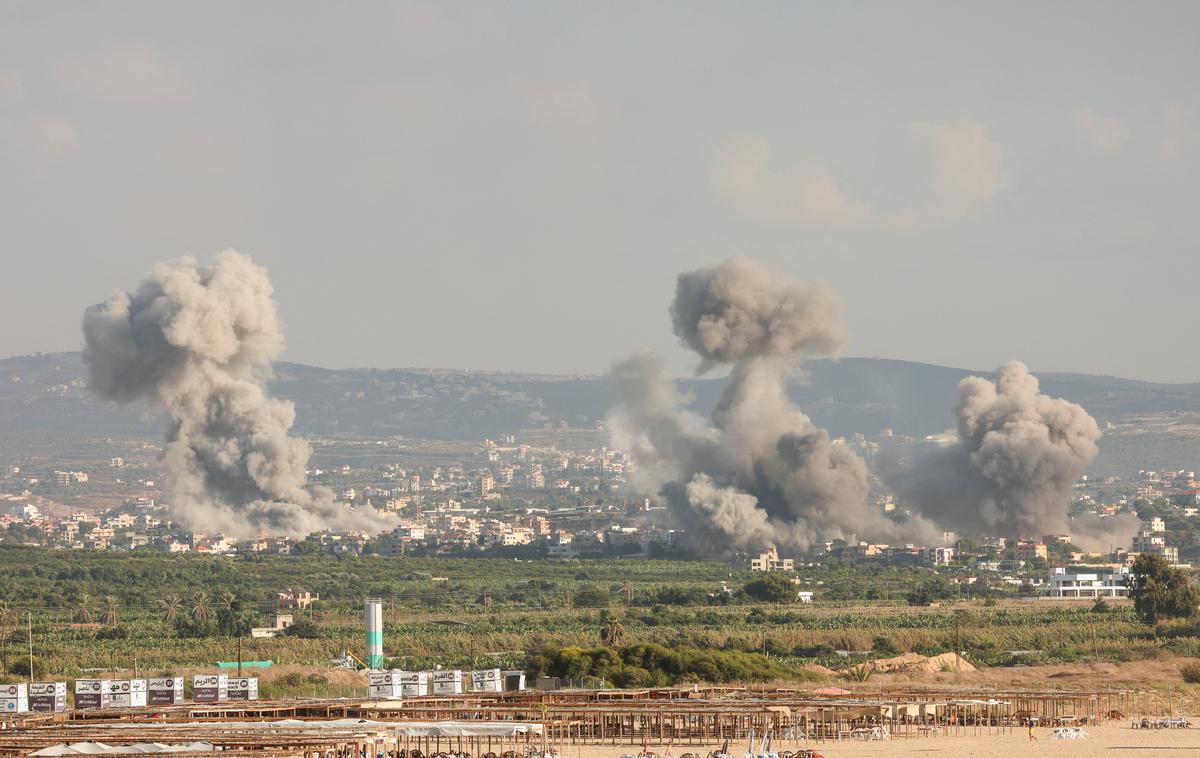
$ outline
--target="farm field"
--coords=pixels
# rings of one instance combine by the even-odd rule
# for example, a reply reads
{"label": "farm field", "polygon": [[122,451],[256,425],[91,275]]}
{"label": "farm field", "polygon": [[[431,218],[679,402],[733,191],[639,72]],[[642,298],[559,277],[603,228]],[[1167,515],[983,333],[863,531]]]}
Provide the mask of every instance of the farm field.
{"label": "farm field", "polygon": [[[559,676],[579,684],[668,685],[700,680],[795,681],[834,680],[855,684],[864,662],[910,653],[934,657],[958,651],[979,672],[878,673],[873,683],[913,677],[932,682],[941,677],[980,679],[1014,673],[1023,678],[1086,676],[1100,665],[1135,665],[1145,684],[1184,685],[1179,668],[1200,655],[1200,625],[1190,621],[1144,626],[1124,601],[1093,609],[1092,603],[1010,598],[948,598],[933,606],[911,606],[902,600],[905,587],[927,580],[927,570],[858,571],[838,566],[802,567],[798,574],[817,593],[813,604],[756,602],[741,589],[754,575],[727,563],[692,561],[601,560],[564,563],[480,558],[429,558],[294,556],[246,558],[99,553],[0,548],[0,604],[5,672],[23,665],[30,621],[37,665],[48,677],[122,671],[185,673],[235,659],[240,645],[243,660],[273,660],[277,674],[263,678],[268,689],[304,694],[323,674],[328,685],[352,692],[359,681],[328,676],[332,659],[362,648],[361,602],[368,595],[384,599],[384,651],[391,668],[499,667]],[[311,608],[293,613],[295,635],[250,639],[247,628],[268,624],[268,598],[286,588],[303,588],[321,596]]]}

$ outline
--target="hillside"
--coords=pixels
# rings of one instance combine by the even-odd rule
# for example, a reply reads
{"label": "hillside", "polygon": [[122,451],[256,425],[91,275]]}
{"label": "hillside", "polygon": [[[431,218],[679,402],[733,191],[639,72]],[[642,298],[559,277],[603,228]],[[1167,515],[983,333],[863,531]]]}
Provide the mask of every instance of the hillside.
{"label": "hillside", "polygon": [[[476,439],[564,421],[573,426],[591,426],[603,419],[615,395],[606,378],[424,369],[326,369],[292,363],[279,363],[270,389],[275,395],[295,401],[298,432],[311,435],[400,436],[442,439]],[[835,434],[876,433],[885,426],[918,437],[953,426],[951,407],[957,382],[972,371],[887,359],[849,358],[839,361],[813,360],[793,383],[790,393],[815,421]],[[1094,472],[1123,471],[1136,464],[1193,467],[1200,461],[1200,384],[1158,384],[1114,377],[1054,373],[1040,375],[1044,391],[1080,403],[1108,430]],[[0,441],[13,442],[28,433],[157,435],[163,424],[137,408],[120,409],[93,399],[87,391],[79,353],[59,353],[0,359]],[[694,396],[694,408],[705,413],[713,407],[726,382],[720,379],[685,379],[680,384]]]}

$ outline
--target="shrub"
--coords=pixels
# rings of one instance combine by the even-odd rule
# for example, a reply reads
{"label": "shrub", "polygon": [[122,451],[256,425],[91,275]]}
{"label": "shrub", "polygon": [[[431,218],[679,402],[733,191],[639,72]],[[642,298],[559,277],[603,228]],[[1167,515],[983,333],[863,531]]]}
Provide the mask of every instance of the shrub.
{"label": "shrub", "polygon": [[[31,659],[27,656],[22,656],[15,661],[9,668],[9,673],[29,678],[30,674]],[[40,657],[32,657],[32,678],[36,680],[44,679],[47,673],[47,665]]]}
{"label": "shrub", "polygon": [[899,655],[902,651],[900,647],[892,637],[881,635],[874,638],[872,644],[873,652],[881,656],[888,657]]}
{"label": "shrub", "polygon": [[304,676],[298,672],[291,672],[277,680],[279,684],[290,687],[296,687],[301,686],[304,682]]}
{"label": "shrub", "polygon": [[875,670],[871,667],[866,665],[860,665],[849,669],[845,673],[847,679],[857,682],[867,682],[872,676]]}
{"label": "shrub", "polygon": [[769,681],[795,673],[762,655],[731,650],[721,651],[684,646],[669,648],[661,645],[641,643],[615,648],[607,647],[586,649],[574,646],[546,650],[530,657],[527,662],[527,674],[532,678],[548,675],[576,680],[591,677],[611,682],[618,687],[662,686],[687,681],[725,682],[742,681]]}
{"label": "shrub", "polygon": [[782,603],[795,601],[798,596],[797,586],[790,577],[784,574],[772,572],[746,583],[743,589],[746,594],[753,599],[765,602]]}
{"label": "shrub", "polygon": [[602,588],[590,585],[581,587],[575,594],[573,598],[573,605],[576,607],[603,607],[608,605],[610,601],[610,597],[608,591]]}
{"label": "shrub", "polygon": [[100,629],[96,632],[95,639],[100,640],[123,640],[128,638],[129,632],[125,626],[107,626]]}
{"label": "shrub", "polygon": [[1180,672],[1184,681],[1188,683],[1196,684],[1200,683],[1200,661],[1194,661],[1181,666]]}
{"label": "shrub", "polygon": [[311,620],[301,618],[295,621],[284,633],[288,636],[304,639],[319,639],[322,635],[321,630]]}

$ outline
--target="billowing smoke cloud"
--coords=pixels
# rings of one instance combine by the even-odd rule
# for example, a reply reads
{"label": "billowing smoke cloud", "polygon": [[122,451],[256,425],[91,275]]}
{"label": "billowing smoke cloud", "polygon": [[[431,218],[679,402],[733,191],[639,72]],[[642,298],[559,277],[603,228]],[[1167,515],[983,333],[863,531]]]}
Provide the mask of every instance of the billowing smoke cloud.
{"label": "billowing smoke cloud", "polygon": [[336,504],[328,488],[305,486],[310,448],[305,440],[288,436],[295,417],[292,403],[268,397],[264,387],[272,360],[279,355],[284,343],[267,271],[234,250],[219,253],[213,266],[201,266],[190,257],[156,265],[134,293],[117,291],[104,302],[87,308],[83,320],[89,387],[97,396],[123,404],[143,402],[153,409],[165,409],[171,420],[163,455],[176,518],[190,527],[239,537],[263,533],[297,536],[324,529],[378,529],[383,522],[366,514],[354,513]]}
{"label": "billowing smoke cloud", "polygon": [[882,471],[885,480],[907,504],[939,524],[964,532],[1026,537],[1075,532],[1091,546],[1104,542],[1106,532],[1121,540],[1130,526],[1115,519],[1070,522],[1068,514],[1072,487],[1098,453],[1099,426],[1080,405],[1041,394],[1038,381],[1020,362],[1011,362],[997,369],[991,378],[969,377],[959,383],[956,406],[957,436],[947,444],[925,444],[914,449],[908,459],[883,460]]}
{"label": "billowing smoke cloud", "polygon": [[815,540],[857,536],[883,538],[922,526],[922,536],[932,536],[926,524],[898,525],[864,503],[868,488],[866,465],[854,452],[829,440],[787,397],[786,382],[799,356],[836,354],[845,341],[838,300],[825,285],[784,281],[748,259],[737,257],[719,265],[681,274],[670,311],[676,335],[700,356],[700,373],[722,364],[733,364],[730,382],[712,415],[712,424],[686,409],[687,399],[680,394],[662,364],[651,354],[638,354],[616,365],[613,374],[619,389],[619,402],[609,417],[618,444],[628,449],[650,483],[659,487],[671,509],[698,547],[722,551],[775,547],[806,550]]}

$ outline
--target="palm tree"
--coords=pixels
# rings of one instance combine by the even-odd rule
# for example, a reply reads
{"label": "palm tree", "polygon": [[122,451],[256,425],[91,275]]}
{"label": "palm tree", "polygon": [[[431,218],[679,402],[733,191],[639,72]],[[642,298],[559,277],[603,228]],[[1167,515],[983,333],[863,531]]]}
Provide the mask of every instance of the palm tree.
{"label": "palm tree", "polygon": [[195,602],[191,612],[193,617],[196,621],[203,622],[208,618],[209,612],[210,596],[205,592],[199,592],[196,596]]}
{"label": "palm tree", "polygon": [[169,626],[174,626],[177,619],[182,609],[182,599],[177,595],[171,595],[167,597],[159,600],[160,609],[162,610],[164,622]]}
{"label": "palm tree", "polygon": [[222,593],[221,598],[221,604],[223,608],[230,611],[234,610],[237,602],[237,597],[236,593],[227,590]]}
{"label": "palm tree", "polygon": [[612,647],[619,647],[624,638],[625,632],[618,616],[605,613],[600,630],[600,638],[603,643]]}
{"label": "palm tree", "polygon": [[92,622],[92,613],[90,605],[90,596],[86,593],[82,593],[79,597],[78,603],[73,616],[74,620],[78,623],[89,624]]}
{"label": "palm tree", "polygon": [[119,620],[119,601],[117,597],[110,595],[105,598],[104,623],[109,626],[116,626]]}

